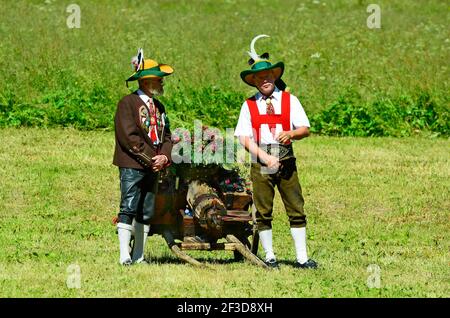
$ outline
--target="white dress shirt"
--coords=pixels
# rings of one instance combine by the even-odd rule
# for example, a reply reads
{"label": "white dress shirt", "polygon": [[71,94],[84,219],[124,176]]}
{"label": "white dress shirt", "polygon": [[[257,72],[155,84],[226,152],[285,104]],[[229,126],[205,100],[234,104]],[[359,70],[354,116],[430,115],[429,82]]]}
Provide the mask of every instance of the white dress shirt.
{"label": "white dress shirt", "polygon": [[[303,126],[310,127],[310,124],[307,116],[300,102],[296,96],[290,94],[290,112],[291,130],[296,129]],[[247,136],[254,140],[252,123],[251,121],[251,117],[247,101],[245,101],[242,105],[238,122],[235,131],[234,136],[238,137],[241,136]],[[280,144],[275,139],[269,129],[269,124],[262,124],[260,129],[261,131],[261,137],[260,144]],[[271,99],[275,114],[281,114],[281,98],[282,92],[277,88],[275,88]],[[262,98],[263,96],[259,91],[255,96],[258,110],[261,115],[265,115],[267,106],[266,101]],[[283,131],[282,124],[276,124],[275,137],[281,132]]]}
{"label": "white dress shirt", "polygon": [[145,105],[149,106],[149,102],[150,100],[153,104],[153,99],[147,95],[140,89],[139,90],[138,88],[137,93],[141,99],[145,104]]}

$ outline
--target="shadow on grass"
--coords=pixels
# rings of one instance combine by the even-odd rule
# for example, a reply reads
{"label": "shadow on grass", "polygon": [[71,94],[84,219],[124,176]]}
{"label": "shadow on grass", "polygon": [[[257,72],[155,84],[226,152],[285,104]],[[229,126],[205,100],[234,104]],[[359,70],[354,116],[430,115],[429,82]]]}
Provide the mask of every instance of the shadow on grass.
{"label": "shadow on grass", "polygon": [[[208,265],[220,265],[243,264],[245,263],[250,264],[249,262],[242,260],[235,260],[233,255],[231,252],[229,258],[214,258],[213,254],[212,256],[203,256],[199,257],[190,255],[192,257],[196,260],[203,264]],[[174,264],[183,265],[188,263],[178,258],[174,255],[166,254],[168,255],[146,255],[146,260],[151,264]]]}
{"label": "shadow on grass", "polygon": [[278,259],[279,266],[280,265],[292,266],[292,267],[294,266],[296,262],[292,260],[282,260]]}
{"label": "shadow on grass", "polygon": [[[151,264],[179,264],[183,265],[188,263],[182,260],[170,255],[158,256],[151,255],[147,255],[146,260]],[[232,257],[228,259],[216,259],[209,257],[194,257],[195,259],[201,263],[212,265],[218,265],[245,263],[242,261],[238,261],[236,260]]]}

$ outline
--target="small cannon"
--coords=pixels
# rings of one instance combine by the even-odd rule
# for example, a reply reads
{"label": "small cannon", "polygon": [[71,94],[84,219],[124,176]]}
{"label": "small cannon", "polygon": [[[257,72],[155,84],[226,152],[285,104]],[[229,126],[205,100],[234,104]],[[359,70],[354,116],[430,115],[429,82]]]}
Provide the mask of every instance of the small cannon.
{"label": "small cannon", "polygon": [[[151,222],[149,236],[156,234],[162,235],[172,252],[179,258],[193,265],[199,266],[203,265],[183,251],[188,250],[226,250],[233,251],[235,260],[240,260],[244,258],[256,265],[266,268],[266,264],[256,256],[258,248],[259,238],[256,228],[255,213],[253,208],[251,191],[245,187],[243,180],[236,171],[225,169],[218,165],[211,165],[198,166],[187,164],[177,164],[170,167],[162,173],[158,186],[156,198],[155,215]],[[223,238],[226,242],[217,242]],[[184,213],[188,211],[192,213]]]}

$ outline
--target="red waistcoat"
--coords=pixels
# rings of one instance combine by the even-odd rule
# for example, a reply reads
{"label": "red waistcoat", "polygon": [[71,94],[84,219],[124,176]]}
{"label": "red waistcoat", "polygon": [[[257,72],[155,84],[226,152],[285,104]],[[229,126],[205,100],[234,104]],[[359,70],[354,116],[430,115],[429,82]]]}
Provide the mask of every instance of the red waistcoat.
{"label": "red waistcoat", "polygon": [[254,138],[255,142],[259,145],[260,139],[260,129],[262,124],[282,124],[283,131],[287,131],[291,130],[290,111],[290,94],[282,90],[281,103],[281,114],[277,114],[269,115],[265,114],[261,115],[258,109],[255,96],[247,99],[247,104],[250,112]]}

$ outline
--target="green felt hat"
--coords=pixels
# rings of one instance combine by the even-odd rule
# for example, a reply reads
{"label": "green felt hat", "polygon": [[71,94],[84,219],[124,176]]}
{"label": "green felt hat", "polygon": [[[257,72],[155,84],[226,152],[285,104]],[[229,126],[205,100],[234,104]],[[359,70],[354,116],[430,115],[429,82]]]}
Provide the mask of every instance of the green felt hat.
{"label": "green felt hat", "polygon": [[240,73],[241,79],[246,83],[251,86],[256,86],[254,74],[263,71],[269,70],[273,70],[276,81],[280,81],[284,71],[284,62],[279,62],[273,65],[269,60],[269,54],[267,53],[260,55],[257,54],[254,47],[255,43],[259,38],[268,37],[268,35],[259,35],[253,38],[250,45],[250,51],[247,53],[250,55],[250,59],[247,63],[251,66],[251,70],[246,70]]}
{"label": "green felt hat", "polygon": [[161,78],[165,76],[169,75],[173,73],[173,68],[166,64],[160,64],[154,60],[150,59],[144,59],[144,53],[142,48],[139,48],[137,55],[133,57],[131,61],[133,68],[135,72],[125,81],[128,88],[128,82],[146,78]]}
{"label": "green felt hat", "polygon": [[283,74],[284,70],[284,64],[283,62],[279,62],[275,64],[271,64],[268,60],[263,60],[253,63],[250,70],[246,70],[240,73],[240,76],[242,80],[246,83],[251,86],[256,86],[255,81],[255,79],[253,75],[259,72],[267,70],[273,70],[276,80],[280,79]]}
{"label": "green felt hat", "polygon": [[169,75],[173,73],[173,69],[171,66],[164,64],[160,64],[153,60],[149,59],[145,59],[139,69],[126,80],[127,82],[145,78],[159,77],[163,77]]}

